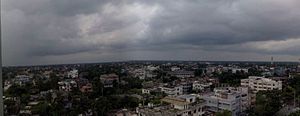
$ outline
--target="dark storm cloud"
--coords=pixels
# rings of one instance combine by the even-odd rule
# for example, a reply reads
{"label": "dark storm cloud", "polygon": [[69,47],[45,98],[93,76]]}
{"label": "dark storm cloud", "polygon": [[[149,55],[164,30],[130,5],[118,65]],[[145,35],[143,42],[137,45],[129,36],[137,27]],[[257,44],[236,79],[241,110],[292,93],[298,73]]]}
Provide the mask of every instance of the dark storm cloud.
{"label": "dark storm cloud", "polygon": [[[234,52],[237,57],[243,52],[267,54],[275,54],[300,55],[297,52],[300,33],[300,17],[299,8],[300,2],[297,0],[266,0],[262,1],[256,0],[193,0],[191,1],[183,0],[108,0],[7,0],[2,4],[4,64],[20,64],[49,63],[54,62],[45,57],[56,57],[53,59],[67,59],[72,63],[72,57],[82,58],[82,61],[99,59],[104,60],[117,57],[120,52],[127,53],[138,51],[140,56],[143,51],[147,51],[151,53],[157,53],[157,55],[178,50],[199,50],[204,52],[208,51],[214,54],[217,52]],[[92,55],[94,59],[89,59],[87,55]],[[162,53],[155,52],[160,50]]]}

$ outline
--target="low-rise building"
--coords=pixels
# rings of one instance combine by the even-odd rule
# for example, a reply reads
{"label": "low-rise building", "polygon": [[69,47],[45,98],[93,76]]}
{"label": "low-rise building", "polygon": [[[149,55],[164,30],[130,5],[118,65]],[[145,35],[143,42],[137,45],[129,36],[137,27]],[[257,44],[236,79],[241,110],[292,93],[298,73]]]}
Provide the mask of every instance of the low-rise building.
{"label": "low-rise building", "polygon": [[163,86],[165,87],[160,87],[161,91],[166,94],[170,96],[175,96],[184,94],[183,93],[183,87],[181,86]]}
{"label": "low-rise building", "polygon": [[246,68],[233,68],[231,69],[232,73],[242,72],[247,73],[248,73],[248,69]]}
{"label": "low-rise building", "polygon": [[115,74],[104,74],[106,75],[101,75],[100,78],[101,82],[103,83],[105,88],[112,87],[114,86],[114,83],[118,83],[119,81],[119,76]]}
{"label": "low-rise building", "polygon": [[93,91],[92,86],[92,84],[91,83],[87,83],[87,84],[80,86],[80,91],[84,93],[88,92],[92,92]]}
{"label": "low-rise building", "polygon": [[69,79],[66,80],[58,82],[59,88],[60,91],[64,91],[68,92],[72,91],[72,88],[77,88],[77,84],[76,81]]}
{"label": "low-rise building", "polygon": [[159,92],[159,91],[158,87],[152,87],[150,88],[143,88],[142,91],[143,94],[151,94],[151,92]]}
{"label": "low-rise building", "polygon": [[188,94],[192,92],[193,87],[193,83],[192,82],[184,81],[185,82],[181,82],[180,85],[182,88],[183,94]]}
{"label": "low-rise building", "polygon": [[203,83],[202,83],[198,81],[194,81],[193,84],[193,90],[198,91],[200,91],[210,88],[210,86],[213,84],[211,82]]}
{"label": "low-rise building", "polygon": [[190,71],[180,70],[175,70],[177,71],[172,71],[166,72],[171,76],[173,76],[181,78],[185,78],[194,77],[195,75],[194,76],[194,71]]}
{"label": "low-rise building", "polygon": [[172,66],[174,67],[171,67],[171,71],[177,71],[181,70],[181,68],[176,66]]}
{"label": "low-rise building", "polygon": [[150,89],[142,89],[142,93],[145,94],[150,94],[151,90],[150,92]]}
{"label": "low-rise building", "polygon": [[167,105],[166,105],[155,107],[154,108],[150,107],[138,108],[137,111],[139,115],[140,116],[201,116],[205,114],[204,107],[204,102],[202,101],[197,101],[195,96],[189,95],[184,95],[186,96],[170,97],[166,97],[161,100],[163,102],[169,104]]}
{"label": "low-rise building", "polygon": [[32,82],[32,80],[30,76],[24,75],[17,75],[13,80],[14,83],[18,85],[26,85],[24,84],[28,83]]}
{"label": "low-rise building", "polygon": [[75,70],[72,70],[67,73],[67,77],[70,78],[77,78],[78,76],[78,70],[74,69]]}

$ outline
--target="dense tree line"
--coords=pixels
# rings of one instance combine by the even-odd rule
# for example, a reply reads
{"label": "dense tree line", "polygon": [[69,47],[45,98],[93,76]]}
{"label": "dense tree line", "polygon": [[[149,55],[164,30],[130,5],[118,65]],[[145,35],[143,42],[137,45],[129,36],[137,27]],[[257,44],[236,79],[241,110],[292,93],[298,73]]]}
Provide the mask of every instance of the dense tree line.
{"label": "dense tree line", "polygon": [[218,77],[220,83],[224,83],[228,84],[232,86],[239,86],[240,84],[240,80],[243,79],[248,78],[249,74],[242,72],[237,71],[236,73],[228,72],[224,72],[219,74],[217,73],[213,74],[217,77]]}

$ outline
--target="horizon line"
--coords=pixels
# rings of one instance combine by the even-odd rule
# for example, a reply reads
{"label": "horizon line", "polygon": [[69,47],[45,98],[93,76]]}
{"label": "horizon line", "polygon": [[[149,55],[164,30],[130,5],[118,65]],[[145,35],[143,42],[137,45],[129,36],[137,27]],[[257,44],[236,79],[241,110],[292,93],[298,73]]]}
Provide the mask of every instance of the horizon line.
{"label": "horizon line", "polygon": [[[112,63],[129,62],[152,62],[150,61],[159,62],[191,62],[253,62],[259,62],[261,63],[272,62],[272,61],[258,60],[120,60],[118,61],[112,61],[94,62],[82,62],[68,63],[64,63],[42,64],[37,64],[19,65],[3,65],[4,68],[11,67],[32,67],[45,66],[49,66],[66,65],[70,65],[87,64],[95,64]],[[273,61],[274,63],[300,63],[299,61]]]}

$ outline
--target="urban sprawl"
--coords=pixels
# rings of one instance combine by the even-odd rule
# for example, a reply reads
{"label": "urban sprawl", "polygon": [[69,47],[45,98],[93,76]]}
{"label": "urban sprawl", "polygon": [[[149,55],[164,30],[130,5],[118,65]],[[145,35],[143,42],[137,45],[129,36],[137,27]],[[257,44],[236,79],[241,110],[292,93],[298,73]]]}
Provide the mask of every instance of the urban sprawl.
{"label": "urban sprawl", "polygon": [[183,61],[182,61],[129,61],[125,62],[94,63],[86,64],[76,64],[33,66],[3,67],[4,93],[4,115],[18,115],[25,116],[29,115],[52,116],[100,116],[104,115],[109,116],[274,116],[300,116],[299,102],[300,98],[300,63],[294,62],[226,62]]}

